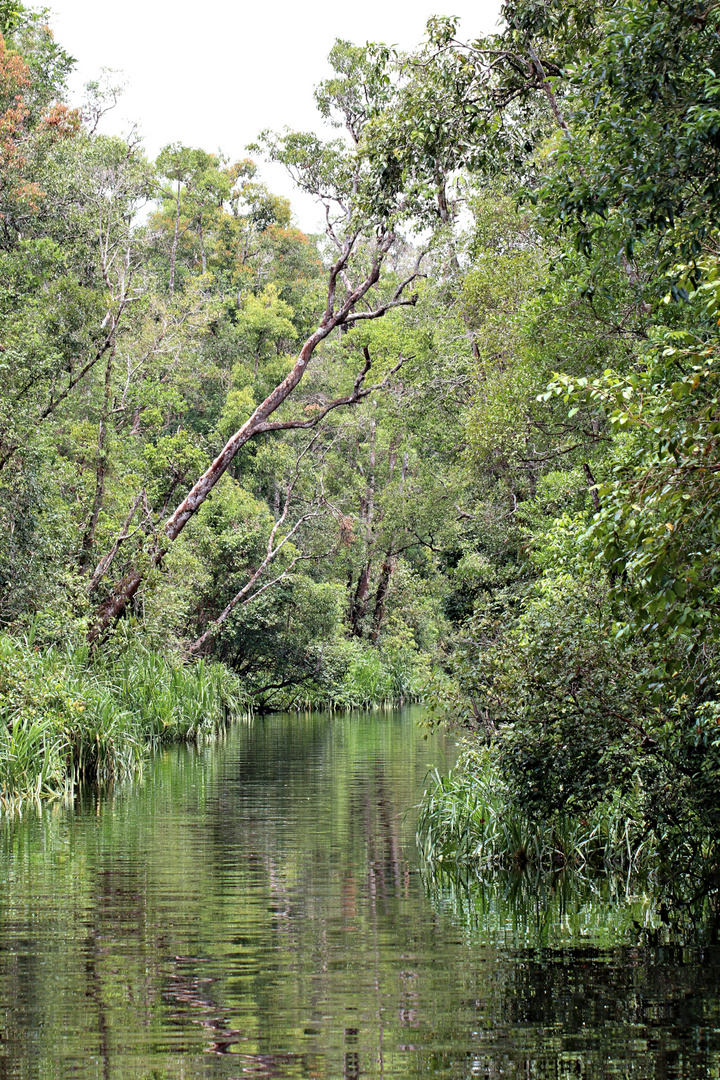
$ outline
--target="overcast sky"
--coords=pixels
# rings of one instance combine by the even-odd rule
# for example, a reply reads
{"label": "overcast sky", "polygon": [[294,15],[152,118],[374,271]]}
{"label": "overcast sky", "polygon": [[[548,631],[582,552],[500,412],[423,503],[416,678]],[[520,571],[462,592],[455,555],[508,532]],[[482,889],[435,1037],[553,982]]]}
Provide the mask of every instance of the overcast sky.
{"label": "overcast sky", "polygon": [[[126,131],[131,121],[137,124],[149,154],[154,157],[161,147],[173,141],[224,153],[233,159],[245,156],[245,147],[264,128],[318,129],[312,94],[313,87],[329,73],[325,57],[337,36],[359,43],[381,41],[408,49],[422,39],[427,18],[434,14],[459,15],[461,36],[470,38],[496,27],[501,0],[408,0],[404,3],[379,0],[340,4],[309,0],[301,3],[273,0],[169,0],[125,0],[119,5],[101,4],[94,0],[49,0],[54,15],[51,22],[57,41],[78,60],[71,86],[73,98],[79,102],[86,81],[98,77],[103,67],[121,71],[128,87],[118,108],[103,124],[106,131]],[[260,165],[263,178],[275,192],[290,196],[299,224],[308,231],[319,228],[320,216],[310,198],[298,196],[279,166]]]}

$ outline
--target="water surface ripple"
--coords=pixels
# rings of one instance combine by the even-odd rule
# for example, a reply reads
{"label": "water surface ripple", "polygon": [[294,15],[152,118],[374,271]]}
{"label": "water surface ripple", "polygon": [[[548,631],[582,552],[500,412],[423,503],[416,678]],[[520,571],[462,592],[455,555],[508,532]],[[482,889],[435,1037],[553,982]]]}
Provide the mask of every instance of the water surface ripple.
{"label": "water surface ripple", "polygon": [[414,850],[414,812],[430,764],[442,763],[445,748],[439,736],[424,740],[413,710],[357,716],[272,716],[236,724],[218,748],[165,751],[133,788],[17,822],[0,832],[0,1078],[117,1078],[121,1080],[285,1078],[568,1078],[573,1077],[696,1078],[720,1075],[720,1004],[717,948],[685,947],[662,940],[648,919],[648,897],[613,897],[594,886],[564,896],[561,885],[517,898],[502,883],[469,896],[456,888],[425,885]]}

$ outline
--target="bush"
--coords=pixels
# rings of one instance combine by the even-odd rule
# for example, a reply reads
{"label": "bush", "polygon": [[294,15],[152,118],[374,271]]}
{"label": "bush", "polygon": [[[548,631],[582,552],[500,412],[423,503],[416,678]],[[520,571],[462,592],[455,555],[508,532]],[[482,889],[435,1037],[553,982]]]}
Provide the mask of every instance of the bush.
{"label": "bush", "polygon": [[509,790],[488,753],[469,752],[458,769],[443,776],[435,771],[423,801],[418,826],[418,842],[426,863],[431,868],[466,870],[482,873],[491,870],[531,867],[538,871],[570,866],[577,869],[587,867],[630,873],[639,870],[658,852],[655,836],[645,830],[642,815],[617,793],[611,801],[596,805],[587,817],[576,814],[563,814],[535,821],[512,803]]}

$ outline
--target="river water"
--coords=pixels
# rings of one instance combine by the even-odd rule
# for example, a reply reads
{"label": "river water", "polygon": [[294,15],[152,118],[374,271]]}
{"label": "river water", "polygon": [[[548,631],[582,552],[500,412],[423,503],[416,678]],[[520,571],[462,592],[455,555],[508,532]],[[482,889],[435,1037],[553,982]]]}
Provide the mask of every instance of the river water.
{"label": "river water", "polygon": [[422,734],[416,710],[348,716],[271,716],[236,724],[217,747],[164,751],[133,786],[71,808],[54,807],[0,831],[0,1078],[168,1078],[472,1078],[701,1078],[720,1076],[720,962],[716,946],[673,942],[655,915],[651,897],[594,884],[499,882],[467,891],[451,883],[429,884],[419,869],[414,843],[414,812],[429,767],[453,757],[453,741]]}

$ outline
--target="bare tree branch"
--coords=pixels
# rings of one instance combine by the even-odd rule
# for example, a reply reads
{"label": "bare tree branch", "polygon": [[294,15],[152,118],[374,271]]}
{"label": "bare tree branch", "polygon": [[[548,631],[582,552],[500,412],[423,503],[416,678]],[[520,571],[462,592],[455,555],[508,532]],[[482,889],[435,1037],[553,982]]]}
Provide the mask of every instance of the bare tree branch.
{"label": "bare tree branch", "polygon": [[138,507],[145,497],[145,488],[135,498],[121,529],[111,549],[99,562],[87,586],[87,592],[92,593],[109,568],[120,546],[130,536],[129,529]]}
{"label": "bare tree branch", "polygon": [[[158,565],[166,551],[168,543],[174,541],[205,500],[215,485],[224,474],[240,449],[252,438],[265,431],[312,427],[333,408],[359,400],[372,390],[361,385],[366,373],[361,373],[349,398],[330,403],[312,420],[269,423],[269,418],[290,395],[302,379],[318,345],[338,327],[346,324],[355,307],[375,286],[380,278],[383,263],[396,238],[394,231],[390,229],[376,237],[374,258],[361,283],[336,307],[337,280],[356,248],[360,235],[358,231],[353,232],[345,239],[342,252],[329,271],[326,309],[318,327],[304,342],[293,368],[256,409],[248,420],[235,432],[164,525],[164,532],[168,542],[157,546],[151,557],[151,566]],[[134,566],[98,609],[96,620],[88,635],[91,642],[102,640],[110,626],[123,612],[141,584],[144,574]],[[397,287],[393,298],[399,299],[409,280]],[[373,389],[385,384],[391,373]],[[366,366],[370,357],[366,353]]]}

